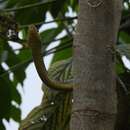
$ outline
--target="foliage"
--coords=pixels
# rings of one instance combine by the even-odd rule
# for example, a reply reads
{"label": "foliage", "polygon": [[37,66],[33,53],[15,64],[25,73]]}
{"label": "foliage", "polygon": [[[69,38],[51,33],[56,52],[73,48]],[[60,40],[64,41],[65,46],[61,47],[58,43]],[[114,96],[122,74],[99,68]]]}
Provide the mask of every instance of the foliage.
{"label": "foliage", "polygon": [[[71,112],[72,96],[72,91],[68,92],[60,91],[53,90],[44,85],[43,84],[43,88],[44,96],[40,105],[32,110],[25,120],[22,121],[20,128],[20,130],[25,130],[23,129],[30,130],[37,130],[35,129],[42,130],[64,130],[68,130],[69,128],[69,121]],[[69,58],[69,59],[54,63],[50,68],[49,71],[49,76],[54,79],[58,80],[60,82],[72,82],[73,77],[72,76],[72,58]],[[63,70],[66,69],[66,71]]]}
{"label": "foliage", "polygon": [[[15,106],[12,102],[15,102],[19,106],[21,103],[21,97],[17,89],[17,85],[20,84],[23,86],[23,83],[26,77],[25,71],[28,66],[32,61],[31,53],[26,43],[27,37],[27,33],[28,25],[35,24],[38,29],[43,25],[46,26],[51,23],[55,23],[57,27],[52,27],[51,29],[47,29],[40,32],[41,40],[42,38],[44,48],[47,48],[53,42],[58,41],[59,45],[49,50],[43,50],[43,56],[48,55],[54,52],[54,58],[53,56],[52,64],[58,61],[67,59],[72,56],[72,46],[74,30],[75,26],[75,22],[78,17],[73,14],[77,15],[78,9],[78,1],[74,0],[48,0],[46,1],[42,0],[36,1],[38,0],[1,0],[0,3],[1,4],[0,9],[1,9],[0,16],[0,98],[2,99],[0,103],[0,129],[3,130],[5,129],[1,120],[6,119],[8,122],[10,118],[12,118],[19,123],[21,119],[20,116],[21,112],[19,107]],[[130,74],[129,69],[125,67],[124,63],[122,61],[122,56],[126,56],[130,61],[130,14],[129,16],[130,10],[130,4],[128,0],[124,0],[125,5],[123,9],[121,22],[116,49],[117,55],[117,60],[116,67],[117,73],[120,77],[124,85],[129,92],[130,90],[130,81],[129,83]],[[49,11],[53,19],[49,22],[45,20]],[[15,50],[12,47],[15,42],[21,46],[19,49]],[[59,34],[64,31],[67,33],[63,36],[59,38]],[[22,38],[18,38],[18,32],[22,33]],[[67,14],[72,11],[71,17]],[[65,67],[62,72],[65,74]],[[45,109],[49,112],[53,110]],[[130,119],[130,110],[128,113]],[[42,90],[46,93],[47,90]],[[13,42],[8,43],[12,40]],[[64,106],[61,107],[64,109]],[[49,125],[48,123],[45,125]],[[51,89],[49,92],[50,93]]]}

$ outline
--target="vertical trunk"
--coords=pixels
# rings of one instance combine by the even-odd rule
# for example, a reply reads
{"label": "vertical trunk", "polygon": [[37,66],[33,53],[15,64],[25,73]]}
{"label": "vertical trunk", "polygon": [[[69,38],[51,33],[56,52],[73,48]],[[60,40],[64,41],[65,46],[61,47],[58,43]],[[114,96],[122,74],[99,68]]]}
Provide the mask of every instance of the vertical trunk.
{"label": "vertical trunk", "polygon": [[117,109],[117,99],[116,90],[115,75],[114,68],[115,62],[114,55],[113,50],[114,52],[114,45],[116,42],[116,38],[118,30],[120,20],[121,12],[122,0],[79,0],[80,10],[78,20],[78,24],[74,41],[74,60],[73,64],[74,70],[75,82],[77,87],[74,90],[73,94],[74,100],[71,121],[71,130],[114,130],[115,121],[116,117]]}

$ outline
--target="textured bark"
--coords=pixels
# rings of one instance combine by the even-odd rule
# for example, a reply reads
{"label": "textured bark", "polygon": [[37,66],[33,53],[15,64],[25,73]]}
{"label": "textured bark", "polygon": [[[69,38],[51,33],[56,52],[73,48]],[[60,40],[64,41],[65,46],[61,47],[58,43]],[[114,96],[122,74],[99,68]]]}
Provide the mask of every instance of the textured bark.
{"label": "textured bark", "polygon": [[115,123],[117,110],[117,101],[115,75],[114,67],[115,63],[114,53],[113,52],[116,41],[117,34],[120,21],[122,2],[121,0],[79,0],[80,7],[77,28],[74,40],[74,63],[73,63],[75,83],[77,87],[74,90],[73,94],[74,100],[71,121],[71,130],[114,130]]}

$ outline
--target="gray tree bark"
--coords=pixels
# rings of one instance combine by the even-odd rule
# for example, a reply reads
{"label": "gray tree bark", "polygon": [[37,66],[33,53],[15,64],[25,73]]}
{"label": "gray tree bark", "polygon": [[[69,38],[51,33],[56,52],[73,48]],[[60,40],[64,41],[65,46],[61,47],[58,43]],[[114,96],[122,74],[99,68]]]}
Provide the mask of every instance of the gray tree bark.
{"label": "gray tree bark", "polygon": [[79,0],[79,6],[80,4],[78,19],[78,23],[74,40],[74,60],[73,65],[74,75],[76,87],[73,92],[73,97],[74,99],[71,120],[70,129],[73,130],[114,130],[115,123],[117,111],[117,101],[115,73],[114,67],[115,67],[114,47],[116,42],[116,39],[120,21],[122,6],[122,0]]}

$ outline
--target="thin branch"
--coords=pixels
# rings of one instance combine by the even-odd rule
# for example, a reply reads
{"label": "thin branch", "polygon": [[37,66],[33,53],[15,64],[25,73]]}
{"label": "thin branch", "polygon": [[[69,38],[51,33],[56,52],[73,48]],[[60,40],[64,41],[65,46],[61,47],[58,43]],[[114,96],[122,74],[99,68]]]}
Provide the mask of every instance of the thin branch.
{"label": "thin branch", "polygon": [[[62,23],[66,31],[69,36],[72,36],[72,34],[69,29],[68,26],[68,24],[66,23]],[[61,18],[65,19],[64,13],[61,12]]]}
{"label": "thin branch", "polygon": [[59,46],[51,49],[47,51],[47,55],[61,51],[68,48],[72,47],[72,44],[70,44],[71,40],[69,41],[65,42],[69,44],[61,45]]}
{"label": "thin branch", "polygon": [[[66,37],[63,37],[61,38],[54,39],[50,42],[42,43],[42,45],[46,45],[45,46],[49,44],[50,43],[56,42],[62,40],[66,39]],[[21,48],[12,50],[15,51],[21,51],[29,48],[28,45],[23,45],[26,46],[26,47]],[[72,41],[74,39],[72,38],[68,39]],[[64,44],[68,43],[68,42],[67,40]],[[27,41],[22,40],[26,43]],[[56,47],[52,48],[53,49]],[[44,51],[45,51],[45,50],[44,49]]]}
{"label": "thin branch", "polygon": [[[68,17],[56,19],[46,22],[42,22],[44,21],[36,23],[31,23],[34,25],[48,24],[51,23],[62,21],[66,21],[73,20],[77,19],[77,16],[73,17]],[[24,28],[29,26],[31,24],[28,24],[24,25],[20,25],[19,28]]]}
{"label": "thin branch", "polygon": [[117,82],[120,84],[124,91],[127,96],[129,93],[129,92],[122,80],[118,77],[120,76],[116,76]]}

